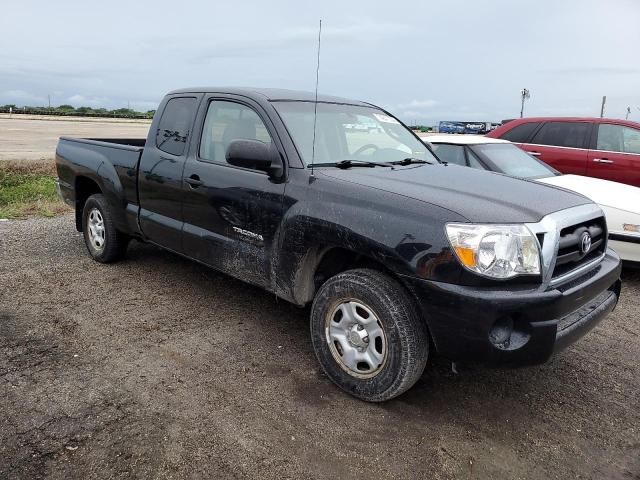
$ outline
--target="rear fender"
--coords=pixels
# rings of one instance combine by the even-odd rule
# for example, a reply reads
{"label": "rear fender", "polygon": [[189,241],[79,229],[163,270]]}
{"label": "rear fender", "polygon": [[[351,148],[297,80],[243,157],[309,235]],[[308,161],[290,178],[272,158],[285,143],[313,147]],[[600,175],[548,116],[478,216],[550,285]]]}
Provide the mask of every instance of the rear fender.
{"label": "rear fender", "polygon": [[95,182],[106,199],[117,227],[123,231],[129,231],[125,216],[126,201],[122,184],[116,170],[106,155],[98,150],[88,149],[84,144],[60,141],[56,154],[59,175],[63,175],[65,171],[71,170],[74,174],[73,184],[76,185],[77,177],[85,177]]}

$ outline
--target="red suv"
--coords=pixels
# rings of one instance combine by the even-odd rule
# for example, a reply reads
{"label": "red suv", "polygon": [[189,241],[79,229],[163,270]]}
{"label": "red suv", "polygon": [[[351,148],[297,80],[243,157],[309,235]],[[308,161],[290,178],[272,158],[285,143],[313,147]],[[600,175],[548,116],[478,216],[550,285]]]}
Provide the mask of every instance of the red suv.
{"label": "red suv", "polygon": [[598,118],[573,118],[541,117],[512,120],[492,131],[487,136],[512,141],[531,154],[563,173],[590,176],[628,184],[640,187],[640,123],[630,121]]}

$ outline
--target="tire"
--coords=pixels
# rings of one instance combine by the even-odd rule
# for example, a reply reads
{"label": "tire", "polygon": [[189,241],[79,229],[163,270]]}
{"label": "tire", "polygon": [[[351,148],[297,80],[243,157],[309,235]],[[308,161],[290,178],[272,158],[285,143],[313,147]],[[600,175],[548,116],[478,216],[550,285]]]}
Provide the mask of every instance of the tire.
{"label": "tire", "polygon": [[319,289],[312,305],[310,326],[313,346],[317,357],[327,376],[340,388],[356,397],[369,402],[381,402],[394,398],[412,387],[421,376],[425,368],[429,352],[429,337],[426,324],[419,314],[412,298],[398,282],[386,274],[371,269],[356,269],[343,272],[327,280]]}
{"label": "tire", "polygon": [[124,234],[117,230],[107,203],[105,197],[101,194],[94,194],[89,197],[85,203],[83,210],[82,219],[83,234],[86,246],[89,253],[93,259],[101,263],[108,263],[116,261],[124,257],[130,239]]}

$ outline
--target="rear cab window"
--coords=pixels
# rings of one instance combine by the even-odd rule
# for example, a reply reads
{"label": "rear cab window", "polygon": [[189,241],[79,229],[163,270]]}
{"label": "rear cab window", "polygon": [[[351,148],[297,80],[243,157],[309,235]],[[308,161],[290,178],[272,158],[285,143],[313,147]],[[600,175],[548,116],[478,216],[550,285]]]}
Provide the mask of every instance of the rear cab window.
{"label": "rear cab window", "polygon": [[183,155],[185,150],[191,127],[195,114],[195,110],[197,106],[197,99],[194,97],[178,97],[169,99],[162,113],[156,134],[156,147],[164,152],[177,156]]}

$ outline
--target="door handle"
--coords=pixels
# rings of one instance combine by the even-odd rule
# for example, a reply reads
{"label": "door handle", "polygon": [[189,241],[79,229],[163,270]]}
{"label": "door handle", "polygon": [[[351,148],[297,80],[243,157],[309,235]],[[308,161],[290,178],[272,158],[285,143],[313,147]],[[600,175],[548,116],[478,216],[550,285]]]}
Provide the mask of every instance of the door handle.
{"label": "door handle", "polygon": [[541,154],[542,153],[531,151],[527,151],[527,153],[533,156],[540,156]]}
{"label": "door handle", "polygon": [[185,179],[185,182],[189,184],[191,188],[196,188],[204,184],[203,183],[202,181],[201,181],[199,176],[194,174],[189,177]]}
{"label": "door handle", "polygon": [[604,158],[594,158],[593,161],[597,163],[613,164],[614,162],[615,161]]}

